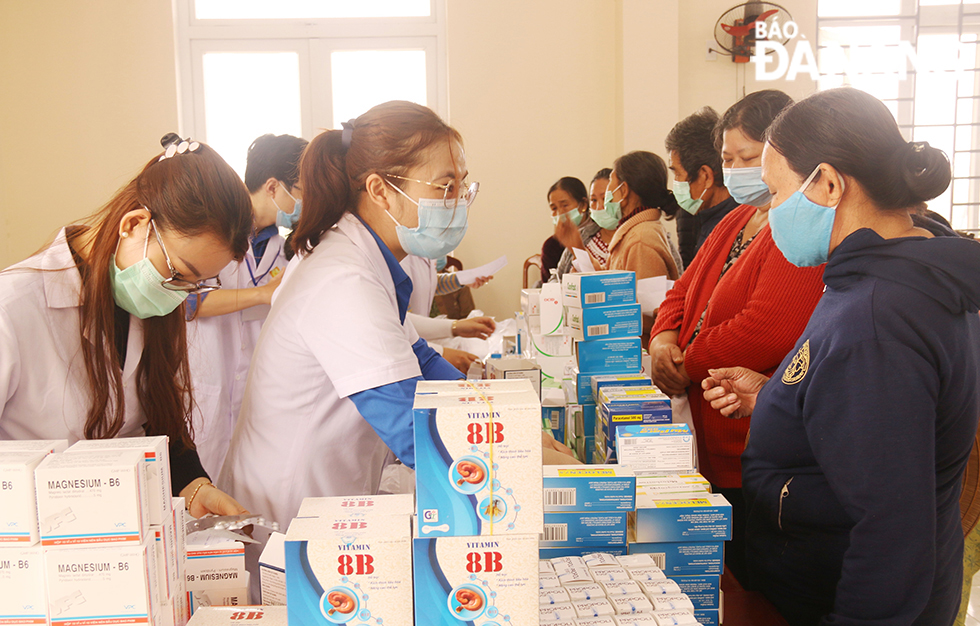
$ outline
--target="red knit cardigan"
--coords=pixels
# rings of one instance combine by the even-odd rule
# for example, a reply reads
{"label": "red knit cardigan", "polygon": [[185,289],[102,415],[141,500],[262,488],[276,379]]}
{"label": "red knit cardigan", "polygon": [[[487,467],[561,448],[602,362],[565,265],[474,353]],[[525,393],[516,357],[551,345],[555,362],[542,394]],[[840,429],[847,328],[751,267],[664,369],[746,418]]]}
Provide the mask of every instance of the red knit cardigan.
{"label": "red knit cardigan", "polygon": [[[755,207],[743,205],[736,208],[717,225],[682,276],[668,293],[659,310],[651,337],[666,330],[679,330],[679,347],[686,352],[684,363],[691,382],[688,391],[693,423],[697,436],[700,470],[714,485],[725,488],[741,488],[741,457],[750,423],[749,417],[739,420],[724,417],[704,400],[700,384],[711,368],[741,366],[770,375],[795,344],[823,292],[823,265],[813,268],[798,268],[789,263],[775,245],[768,224],[763,228],[722,279],[718,280],[735,238],[756,211]],[[700,334],[691,342],[697,322],[708,307]]]}

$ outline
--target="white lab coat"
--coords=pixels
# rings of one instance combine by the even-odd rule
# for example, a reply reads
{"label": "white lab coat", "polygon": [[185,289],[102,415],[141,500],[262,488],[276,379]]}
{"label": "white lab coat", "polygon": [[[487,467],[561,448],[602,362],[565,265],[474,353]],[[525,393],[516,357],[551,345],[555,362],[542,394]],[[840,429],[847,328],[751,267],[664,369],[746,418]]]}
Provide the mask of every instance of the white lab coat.
{"label": "white lab coat", "polygon": [[376,242],[357,218],[346,214],[307,257],[294,257],[273,300],[272,308],[260,335],[252,363],[241,412],[218,483],[248,509],[285,525],[295,516],[303,497],[355,495],[376,493],[389,450],[348,397],[355,393],[422,375],[412,345],[419,338],[410,322],[399,322],[394,283]]}
{"label": "white lab coat", "polygon": [[[81,353],[81,338],[79,332],[79,303],[81,280],[62,229],[50,247],[38,254],[0,273],[0,399],[3,403],[0,419],[0,440],[47,439],[68,439],[70,444],[83,438],[86,416],[91,403],[88,378]],[[143,350],[142,320],[131,315],[126,360],[123,375],[125,418],[119,437],[142,436],[145,419],[140,410],[137,394],[136,370]]]}
{"label": "white lab coat", "polygon": [[409,316],[419,335],[425,339],[431,348],[442,355],[444,349],[443,345],[453,338],[452,331],[453,320],[444,318],[433,318],[429,317],[438,284],[438,278],[436,270],[436,261],[412,255],[408,255],[399,263],[412,280],[413,290],[409,305]]}
{"label": "white lab coat", "polygon": [[[220,471],[242,403],[250,363],[263,322],[269,311],[269,305],[261,305],[220,316],[200,317],[187,324],[189,360],[197,405],[193,414],[194,438],[202,465],[211,477],[216,477]],[[284,238],[277,234],[270,238],[258,269],[250,246],[243,261],[230,263],[219,275],[223,289],[243,289],[264,285],[285,269]]]}

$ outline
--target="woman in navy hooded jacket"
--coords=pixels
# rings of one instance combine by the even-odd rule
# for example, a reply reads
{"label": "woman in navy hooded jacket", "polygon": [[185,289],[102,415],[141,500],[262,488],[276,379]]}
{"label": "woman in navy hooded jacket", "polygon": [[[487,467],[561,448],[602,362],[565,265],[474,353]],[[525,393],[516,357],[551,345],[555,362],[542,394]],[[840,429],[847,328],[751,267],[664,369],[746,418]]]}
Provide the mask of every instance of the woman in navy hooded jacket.
{"label": "woman in navy hooded jacket", "polygon": [[763,177],[773,194],[770,222],[775,242],[788,260],[801,267],[825,262],[825,292],[801,337],[770,380],[744,368],[713,370],[702,386],[713,407],[734,418],[752,414],[751,436],[742,458],[743,486],[748,508],[747,541],[750,579],[792,624],[946,625],[954,622],[961,594],[963,541],[959,504],[961,481],[980,415],[980,244],[913,220],[909,210],[943,193],[950,183],[950,165],[944,153],[923,143],[906,142],[885,105],[859,90],[844,88],[817,93],[783,112],[771,126],[763,156]]}

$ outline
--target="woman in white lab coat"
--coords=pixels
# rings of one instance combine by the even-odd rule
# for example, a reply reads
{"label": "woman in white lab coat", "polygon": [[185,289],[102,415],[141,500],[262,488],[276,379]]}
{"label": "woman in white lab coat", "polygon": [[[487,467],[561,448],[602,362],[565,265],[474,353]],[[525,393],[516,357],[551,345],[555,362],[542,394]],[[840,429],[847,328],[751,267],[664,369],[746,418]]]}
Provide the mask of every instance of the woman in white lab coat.
{"label": "woman in white lab coat", "polygon": [[169,435],[173,491],[183,496],[192,516],[208,513],[233,514],[244,511],[236,501],[212,486],[194,451],[188,422],[194,401],[188,369],[183,302],[188,293],[216,288],[215,275],[233,259],[244,255],[251,226],[247,193],[234,171],[210,147],[169,135],[164,138],[165,154],[155,157],[86,224],[70,225],[60,230],[53,243],[29,259],[0,272],[0,435],[0,439],[96,439],[149,435]]}
{"label": "woman in white lab coat", "polygon": [[287,525],[304,497],[376,493],[384,466],[392,453],[410,467],[414,466],[412,406],[416,381],[424,378],[459,379],[463,375],[430,348],[406,319],[412,283],[398,262],[408,254],[437,259],[457,246],[465,233],[467,210],[476,196],[477,184],[469,185],[460,135],[428,108],[407,102],[390,102],[375,107],[338,130],[326,131],[312,140],[301,161],[300,180],[304,193],[303,214],[292,238],[298,255],[292,260],[261,333],[251,367],[243,406],[218,483],[251,510]]}
{"label": "woman in white lab coat", "polygon": [[271,297],[281,280],[287,262],[284,237],[280,236],[279,227],[292,229],[301,213],[301,187],[298,183],[300,157],[308,142],[296,136],[267,134],[255,139],[248,151],[244,183],[250,194],[250,214],[254,222],[254,231],[243,261],[230,263],[219,275],[223,288],[216,292],[189,296],[187,301],[188,325],[188,344],[192,381],[198,394],[194,422],[194,440],[203,466],[209,475],[216,476],[220,471],[242,403],[250,361],[271,301]]}

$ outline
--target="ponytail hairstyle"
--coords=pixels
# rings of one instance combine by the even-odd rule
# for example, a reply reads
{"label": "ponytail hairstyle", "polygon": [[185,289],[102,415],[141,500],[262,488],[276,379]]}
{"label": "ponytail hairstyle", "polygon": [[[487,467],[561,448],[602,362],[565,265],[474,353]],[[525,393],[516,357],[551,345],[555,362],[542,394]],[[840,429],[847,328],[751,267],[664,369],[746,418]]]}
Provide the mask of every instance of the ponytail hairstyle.
{"label": "ponytail hairstyle", "polygon": [[644,151],[633,151],[616,159],[612,168],[621,182],[625,181],[631,192],[637,194],[644,208],[658,208],[670,219],[676,215],[680,208],[667,184],[668,176],[668,169],[662,158],[653,153]]}
{"label": "ponytail hairstyle", "polygon": [[[375,106],[357,118],[343,124],[343,130],[328,130],[314,137],[300,160],[300,180],[303,190],[303,211],[292,236],[293,251],[303,256],[313,251],[325,233],[348,212],[356,212],[359,196],[364,190],[365,179],[372,174],[404,176],[423,162],[423,151],[439,142],[463,144],[460,134],[428,107],[405,101],[391,101]],[[400,186],[405,182],[395,178],[388,183]]]}
{"label": "ponytail hairstyle", "polygon": [[[184,236],[212,235],[229,248],[238,261],[245,256],[252,227],[251,204],[246,188],[233,169],[210,147],[201,143],[197,148],[166,158],[156,156],[93,217],[87,233],[91,241],[91,249],[84,263],[78,263],[81,275],[80,312],[81,351],[90,386],[91,401],[84,429],[85,439],[103,439],[116,437],[123,426],[125,412],[121,365],[115,343],[115,307],[110,267],[118,245],[120,223],[128,212],[144,207],[150,211],[157,228]],[[194,401],[187,355],[184,308],[182,304],[169,315],[143,319],[144,345],[142,354],[128,354],[127,358],[140,358],[137,370],[137,393],[141,410],[147,420],[146,433],[169,436],[172,441],[182,441],[186,447],[193,448],[190,416]],[[180,138],[169,133],[162,142],[169,146]]]}
{"label": "ponytail hairstyle", "polygon": [[589,203],[589,194],[583,182],[579,179],[575,177],[562,177],[549,188],[546,199],[550,201],[550,195],[557,190],[561,190],[565,192],[576,202],[580,205],[585,204],[587,207]]}
{"label": "ponytail hairstyle", "polygon": [[843,174],[854,178],[875,205],[884,210],[910,209],[943,193],[951,182],[951,167],[946,154],[924,142],[905,142],[889,109],[877,98],[855,88],[837,88],[812,95],[784,111],[771,125],[767,138],[770,145],[786,159],[791,169],[803,180],[821,163],[827,163]]}

